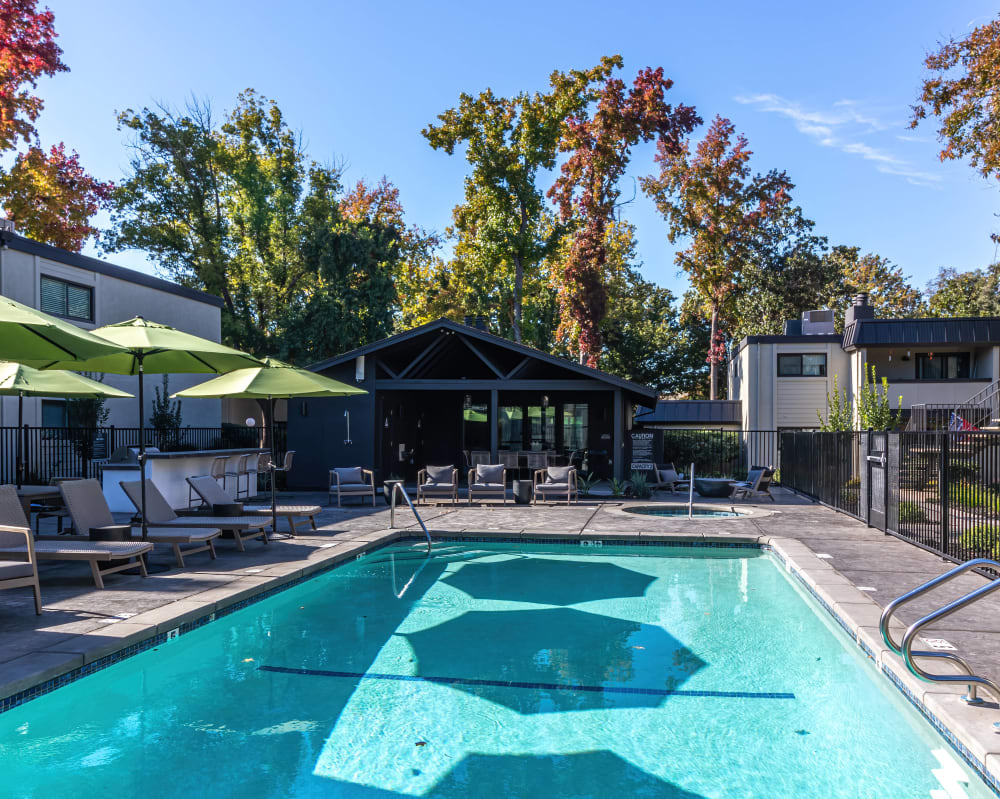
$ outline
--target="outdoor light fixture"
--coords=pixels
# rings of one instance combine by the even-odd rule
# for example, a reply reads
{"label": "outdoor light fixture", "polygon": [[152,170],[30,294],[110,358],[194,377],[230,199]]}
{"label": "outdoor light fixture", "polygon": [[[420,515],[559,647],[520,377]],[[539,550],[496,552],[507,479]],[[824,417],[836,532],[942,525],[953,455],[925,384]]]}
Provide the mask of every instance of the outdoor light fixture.
{"label": "outdoor light fixture", "polygon": [[350,445],[353,443],[351,439],[350,430],[350,413],[348,410],[344,410],[344,415],[346,422],[346,437],[344,440],[344,445]]}
{"label": "outdoor light fixture", "polygon": [[543,408],[547,408],[549,405],[549,399],[548,395],[543,395],[542,398],[542,404]]}
{"label": "outdoor light fixture", "polygon": [[472,399],[471,394],[466,394],[464,397],[464,404],[465,408],[471,407],[472,403]]}

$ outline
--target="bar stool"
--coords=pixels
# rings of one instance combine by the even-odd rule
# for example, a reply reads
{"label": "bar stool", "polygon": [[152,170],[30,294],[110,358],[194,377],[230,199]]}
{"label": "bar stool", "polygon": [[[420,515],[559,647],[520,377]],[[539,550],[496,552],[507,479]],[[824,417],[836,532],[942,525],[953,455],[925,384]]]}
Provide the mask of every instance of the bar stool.
{"label": "bar stool", "polygon": [[[228,458],[223,457],[215,457],[212,462],[210,469],[210,476],[217,481],[221,478],[224,482],[225,469],[225,465]],[[188,509],[196,507],[195,501],[197,500],[197,508],[205,504],[201,497],[196,494],[189,482],[188,495]],[[195,475],[195,477],[201,477],[207,475]]]}
{"label": "bar stool", "polygon": [[[235,494],[236,499],[249,496],[249,473],[247,463],[251,454],[245,454],[237,457],[236,467],[234,471],[225,471],[225,478],[233,477],[236,485]],[[241,487],[244,483],[246,487]]]}
{"label": "bar stool", "polygon": [[291,470],[294,454],[295,456],[295,451],[286,451],[282,466],[277,466],[272,470],[275,472],[282,472],[286,473]]}
{"label": "bar stool", "polygon": [[269,489],[270,485],[270,457],[269,453],[260,453],[258,457],[257,466],[257,475],[263,475],[264,484],[263,489]]}

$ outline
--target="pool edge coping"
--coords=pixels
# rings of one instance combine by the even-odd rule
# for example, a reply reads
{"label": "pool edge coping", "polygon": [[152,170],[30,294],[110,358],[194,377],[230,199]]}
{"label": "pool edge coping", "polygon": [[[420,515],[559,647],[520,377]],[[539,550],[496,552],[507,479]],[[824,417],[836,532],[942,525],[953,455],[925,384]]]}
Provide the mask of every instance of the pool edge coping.
{"label": "pool edge coping", "polygon": [[[996,795],[1000,796],[1000,738],[987,728],[1000,719],[1000,711],[993,706],[971,708],[960,701],[964,689],[944,684],[923,682],[910,673],[901,659],[886,647],[872,618],[859,618],[859,614],[881,613],[879,605],[800,540],[762,534],[688,534],[673,532],[544,534],[543,530],[514,533],[502,531],[431,533],[438,542],[566,544],[597,547],[601,546],[678,547],[750,549],[767,551],[813,597],[877,668]],[[0,715],[55,690],[252,605],[399,541],[422,542],[409,529],[374,532],[329,548],[313,550],[314,560],[274,564],[260,573],[244,574],[226,585],[213,587],[107,626],[110,640],[80,652],[72,642],[93,638],[97,631],[87,631],[43,650],[27,653],[0,665],[0,672],[23,659],[30,670],[33,660],[37,668],[0,684]],[[196,599],[202,594],[216,595],[209,601]]]}

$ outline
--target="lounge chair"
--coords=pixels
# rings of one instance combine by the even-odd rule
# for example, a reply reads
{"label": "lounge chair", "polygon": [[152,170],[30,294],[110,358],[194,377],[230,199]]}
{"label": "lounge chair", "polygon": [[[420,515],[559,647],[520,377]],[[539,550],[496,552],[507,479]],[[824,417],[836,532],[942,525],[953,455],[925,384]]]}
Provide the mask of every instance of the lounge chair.
{"label": "lounge chair", "polygon": [[506,468],[501,464],[494,465],[478,464],[468,471],[468,499],[470,506],[475,498],[491,497],[496,498],[501,498],[506,505]]}
{"label": "lounge chair", "polygon": [[[208,476],[186,478],[189,485],[206,505],[210,508],[217,504],[231,504],[236,501],[225,491],[218,484],[214,479]],[[294,535],[297,530],[296,519],[306,518],[313,530],[317,529],[315,517],[323,509],[317,505],[306,505],[278,504],[276,508],[276,515],[285,518],[288,523],[290,533]],[[270,506],[257,505],[251,506],[244,505],[243,514],[271,518],[272,510]]]}
{"label": "lounge chair", "polygon": [[[111,526],[116,524],[99,483],[95,478],[68,482],[61,485],[63,500],[72,519],[74,528],[81,536],[89,534],[90,529]],[[179,529],[148,528],[148,541],[171,545],[177,566],[183,568],[185,556],[208,551],[211,559],[215,559],[214,539],[221,534],[220,528],[206,527]],[[209,481],[215,482],[211,477],[206,477]],[[189,548],[181,549],[182,544]]]}
{"label": "lounge chair", "polygon": [[564,496],[567,503],[578,500],[577,471],[573,466],[549,466],[534,472],[534,492],[533,503],[537,504],[540,497],[543,501],[561,501]]}
{"label": "lounge chair", "polygon": [[338,508],[342,506],[342,498],[349,497],[362,497],[362,505],[366,497],[370,496],[374,508],[376,499],[373,471],[357,467],[339,468],[329,469],[328,500],[328,505],[332,503],[333,496],[336,491]]}
{"label": "lounge chair", "polygon": [[768,467],[758,466],[752,466],[748,474],[747,480],[734,484],[730,497],[734,499],[751,499],[758,495],[768,496],[774,503],[775,499],[768,489],[773,478],[774,470]]}
{"label": "lounge chair", "polygon": [[417,503],[426,498],[446,498],[451,500],[452,504],[457,504],[458,488],[458,469],[451,465],[445,466],[428,466],[417,473]]}
{"label": "lounge chair", "polygon": [[[245,541],[261,536],[263,544],[268,544],[266,528],[271,520],[258,516],[243,515],[232,517],[222,517],[201,515],[179,516],[164,498],[152,481],[146,480],[146,505],[147,525],[158,528],[218,528],[224,532],[231,533],[239,551],[245,552]],[[141,514],[141,481],[121,481],[119,484],[139,514]]]}
{"label": "lounge chair", "polygon": [[[42,608],[36,558],[34,550],[34,541],[30,528],[0,525],[0,548],[18,552],[17,558],[12,560],[12,554],[0,553],[0,590],[24,587],[33,588],[36,615],[41,615]],[[26,556],[26,562],[22,558],[21,552]]]}
{"label": "lounge chair", "polygon": [[[62,535],[58,540],[41,540],[34,542],[34,556],[38,560],[89,561],[96,588],[104,589],[103,576],[138,567],[142,576],[147,576],[144,562],[140,556],[151,551],[154,545],[149,542],[109,542],[73,541]],[[7,528],[30,529],[15,487],[11,485],[2,485],[0,489],[0,523]],[[30,556],[28,550],[22,542],[15,546],[0,546],[0,559],[16,558],[26,562]],[[106,568],[101,568],[98,563],[110,563]]]}
{"label": "lounge chair", "polygon": [[650,482],[650,487],[655,490],[660,489],[668,489],[673,493],[677,492],[677,487],[681,485],[687,486],[688,482],[683,475],[677,472],[672,461],[659,466],[653,471],[651,475],[654,479]]}

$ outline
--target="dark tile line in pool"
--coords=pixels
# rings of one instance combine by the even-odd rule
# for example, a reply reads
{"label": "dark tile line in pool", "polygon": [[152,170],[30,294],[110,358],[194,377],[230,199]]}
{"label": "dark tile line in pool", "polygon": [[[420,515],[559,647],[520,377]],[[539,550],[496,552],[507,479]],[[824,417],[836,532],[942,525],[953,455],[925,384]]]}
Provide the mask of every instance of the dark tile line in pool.
{"label": "dark tile line in pool", "polygon": [[[749,542],[707,541],[697,540],[645,539],[634,540],[620,539],[540,538],[525,537],[511,538],[460,536],[448,536],[434,535],[434,542],[463,543],[506,543],[515,544],[519,543],[580,546],[583,541],[589,544],[599,542],[608,547],[677,548],[742,549],[770,551],[770,546]],[[414,536],[399,538],[396,543],[424,543],[426,539]]]}
{"label": "dark tile line in pool", "polygon": [[354,679],[371,679],[391,681],[422,682],[441,684],[579,692],[639,695],[720,698],[772,699],[787,700],[795,699],[794,693],[784,692],[755,692],[645,688],[622,686],[597,686],[593,685],[528,682],[456,677],[393,674],[373,672],[349,672],[261,665],[257,670],[275,673]]}

